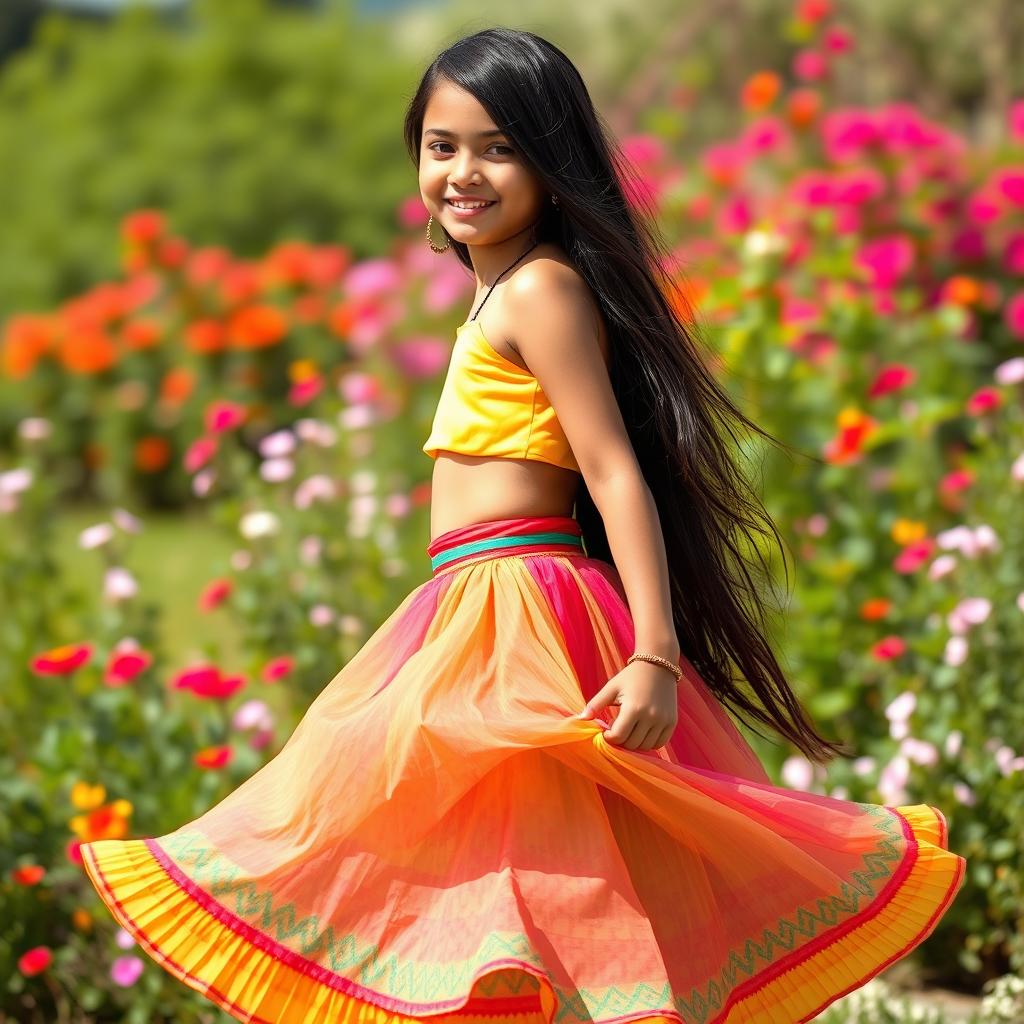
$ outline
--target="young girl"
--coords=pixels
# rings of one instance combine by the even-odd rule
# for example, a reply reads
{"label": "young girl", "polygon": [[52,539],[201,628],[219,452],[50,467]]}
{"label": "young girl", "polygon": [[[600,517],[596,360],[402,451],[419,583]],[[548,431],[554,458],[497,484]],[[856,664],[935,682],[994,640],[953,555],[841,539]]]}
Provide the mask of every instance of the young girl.
{"label": "young girl", "polygon": [[[819,764],[844,751],[814,732],[750,608],[759,609],[749,531],[767,517],[734,468],[720,424],[748,421],[729,403],[666,295],[657,241],[625,199],[622,166],[575,68],[560,50],[532,33],[491,28],[455,42],[430,64],[410,105],[404,130],[429,212],[428,243],[471,270],[478,290],[457,338],[425,452],[434,458],[429,579],[414,589],[318,696],[280,753],[205,815],[160,838],[94,841],[81,847],[85,868],[113,915],[164,968],[242,1021],[302,1024],[503,1019],[538,1024],[652,1020],[704,1024],[789,1024],[806,1021],[916,947],[933,929],[963,882],[965,861],[948,850],[946,820],[936,807],[861,804],[775,786],[725,710],[768,724]],[[753,693],[736,686],[734,665]]]}

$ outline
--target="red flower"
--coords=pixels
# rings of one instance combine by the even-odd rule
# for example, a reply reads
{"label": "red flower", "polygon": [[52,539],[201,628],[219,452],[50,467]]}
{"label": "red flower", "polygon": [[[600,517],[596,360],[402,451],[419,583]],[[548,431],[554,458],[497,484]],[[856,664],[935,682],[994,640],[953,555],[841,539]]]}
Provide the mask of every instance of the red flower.
{"label": "red flower", "polygon": [[869,388],[868,393],[870,397],[879,397],[904,388],[913,383],[916,376],[914,369],[902,364],[892,364],[882,368],[878,373]]}
{"label": "red flower", "polygon": [[28,864],[12,869],[11,875],[16,884],[28,886],[35,885],[44,877],[46,870],[43,866],[35,864]]}
{"label": "red flower", "polygon": [[230,696],[245,685],[243,676],[224,677],[216,666],[208,665],[198,665],[183,671],[176,676],[172,684],[174,688],[190,690],[198,696],[203,698],[224,699]]}
{"label": "red flower", "polygon": [[233,751],[230,745],[218,745],[204,748],[195,753],[194,760],[199,767],[206,769],[213,769],[222,767],[231,762]]}
{"label": "red flower", "polygon": [[123,218],[121,225],[121,234],[124,239],[138,245],[145,245],[156,240],[162,236],[166,225],[165,215],[161,212],[153,209],[143,209],[130,214]]}
{"label": "red flower", "polygon": [[199,609],[203,611],[211,611],[223,603],[233,591],[233,582],[228,578],[218,578],[209,582],[200,595],[198,602]]}
{"label": "red flower", "polygon": [[50,649],[34,657],[29,663],[32,670],[41,675],[68,675],[87,662],[91,656],[94,645],[83,643],[79,644],[64,645]]}
{"label": "red flower", "polygon": [[18,968],[24,976],[33,976],[39,974],[49,966],[52,961],[52,952],[47,946],[37,946],[24,953],[18,960]]}
{"label": "red flower", "polygon": [[112,687],[124,686],[131,682],[145,669],[152,663],[152,655],[138,648],[112,652],[107,664],[103,680],[106,685]]}
{"label": "red flower", "polygon": [[872,656],[879,660],[891,660],[896,658],[903,654],[907,650],[907,646],[904,640],[900,637],[896,635],[890,635],[883,638],[874,644],[871,649]]}
{"label": "red flower", "polygon": [[294,658],[288,655],[283,655],[273,659],[266,664],[262,671],[262,679],[268,683],[274,682],[287,675],[294,669]]}
{"label": "red flower", "polygon": [[863,619],[867,621],[874,621],[884,618],[888,613],[891,607],[891,601],[885,598],[872,598],[863,602],[860,608],[860,614]]}

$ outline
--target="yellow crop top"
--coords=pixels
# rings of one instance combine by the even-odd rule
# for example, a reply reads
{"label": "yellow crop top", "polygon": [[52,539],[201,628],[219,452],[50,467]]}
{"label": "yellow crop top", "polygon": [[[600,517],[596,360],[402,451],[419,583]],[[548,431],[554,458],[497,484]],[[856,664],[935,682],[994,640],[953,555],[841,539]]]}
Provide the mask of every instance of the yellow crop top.
{"label": "yellow crop top", "polygon": [[458,327],[448,369],[429,434],[422,450],[433,459],[441,449],[471,455],[537,460],[581,472],[553,409],[535,377],[497,352],[487,340],[477,320],[471,319]]}

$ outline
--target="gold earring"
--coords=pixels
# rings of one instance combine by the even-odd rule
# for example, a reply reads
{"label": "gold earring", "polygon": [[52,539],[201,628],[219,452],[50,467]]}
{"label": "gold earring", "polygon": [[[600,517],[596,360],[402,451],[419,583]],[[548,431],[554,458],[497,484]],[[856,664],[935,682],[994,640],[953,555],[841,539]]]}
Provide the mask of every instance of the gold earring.
{"label": "gold earring", "polygon": [[451,241],[450,237],[448,237],[445,246],[441,248],[437,247],[431,238],[430,232],[433,221],[432,215],[429,216],[426,231],[426,237],[431,250],[435,253],[440,254],[450,249]]}

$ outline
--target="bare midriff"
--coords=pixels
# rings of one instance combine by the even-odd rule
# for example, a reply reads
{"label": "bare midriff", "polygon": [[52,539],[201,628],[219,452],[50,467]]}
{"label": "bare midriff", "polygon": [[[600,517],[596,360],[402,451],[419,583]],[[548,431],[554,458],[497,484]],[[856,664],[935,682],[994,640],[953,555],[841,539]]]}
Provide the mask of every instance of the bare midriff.
{"label": "bare midriff", "polygon": [[450,530],[477,523],[521,516],[572,515],[581,475],[573,470],[535,460],[468,455],[441,450],[437,454],[431,480],[431,512],[430,541]]}

